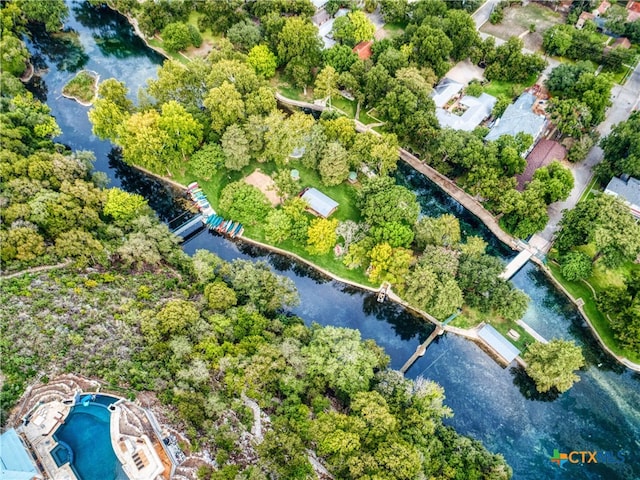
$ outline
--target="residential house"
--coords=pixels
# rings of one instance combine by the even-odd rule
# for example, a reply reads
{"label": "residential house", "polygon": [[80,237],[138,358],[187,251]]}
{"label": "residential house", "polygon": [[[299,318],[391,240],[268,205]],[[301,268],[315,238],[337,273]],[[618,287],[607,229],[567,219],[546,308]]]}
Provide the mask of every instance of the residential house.
{"label": "residential house", "polygon": [[616,177],[612,178],[606,188],[605,193],[622,198],[629,207],[633,216],[640,219],[640,180],[623,174],[620,178]]}
{"label": "residential house", "polygon": [[527,164],[525,169],[522,174],[516,176],[517,183],[516,190],[523,191],[525,187],[532,179],[536,170],[548,165],[554,160],[563,160],[566,156],[567,152],[565,148],[558,142],[546,139],[541,139],[526,157]]}
{"label": "residential house", "polygon": [[[455,105],[453,111],[440,108],[436,108],[436,116],[442,128],[452,128],[457,130],[472,131],[486,119],[490,116],[497,99],[490,95],[483,93],[478,97],[467,95],[463,96]],[[456,113],[459,110],[461,114]]]}
{"label": "residential house", "polygon": [[15,429],[10,429],[0,435],[0,478],[10,480],[32,480],[44,478],[35,465],[33,459],[17,433]]}
{"label": "residential house", "polygon": [[523,133],[530,134],[533,138],[533,148],[542,134],[547,124],[546,116],[534,112],[537,102],[544,102],[530,92],[524,92],[514,103],[508,106],[501,118],[497,119],[490,131],[485,138],[487,140],[496,140],[503,135],[510,135],[515,136],[519,133]]}

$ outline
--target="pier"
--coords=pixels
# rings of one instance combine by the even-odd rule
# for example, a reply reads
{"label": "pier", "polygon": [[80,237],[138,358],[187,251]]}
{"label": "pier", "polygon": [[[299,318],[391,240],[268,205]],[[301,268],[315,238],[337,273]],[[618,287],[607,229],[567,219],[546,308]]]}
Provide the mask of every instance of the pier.
{"label": "pier", "polygon": [[511,279],[531,258],[533,256],[533,252],[528,249],[524,249],[509,263],[503,273],[500,274],[500,278],[507,280]]}
{"label": "pier", "polygon": [[444,333],[444,329],[440,327],[436,327],[426,340],[421,344],[419,345],[414,353],[401,368],[400,372],[404,374],[413,364],[417,359],[425,354],[427,348],[432,341],[438,336]]}
{"label": "pier", "polygon": [[183,236],[182,234],[190,230],[195,226],[198,225],[203,228],[203,224],[204,216],[200,214],[194,217],[173,231],[174,234],[178,236]]}

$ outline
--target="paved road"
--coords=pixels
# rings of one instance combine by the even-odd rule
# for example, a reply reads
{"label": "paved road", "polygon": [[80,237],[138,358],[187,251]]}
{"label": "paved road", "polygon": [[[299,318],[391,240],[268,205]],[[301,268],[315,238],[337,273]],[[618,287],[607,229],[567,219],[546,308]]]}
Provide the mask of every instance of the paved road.
{"label": "paved road", "polygon": [[477,30],[488,20],[491,13],[494,7],[498,2],[500,0],[487,0],[472,16],[472,17],[476,25]]}
{"label": "paved road", "polygon": [[[572,209],[577,203],[592,177],[592,168],[603,159],[603,151],[597,144],[589,152],[586,159],[572,169],[574,177],[574,188],[566,201],[553,203],[549,207],[549,221],[545,229],[537,235],[550,243],[558,229],[558,224],[562,216],[562,211],[566,209]],[[612,91],[612,106],[608,108],[606,119],[596,128],[602,137],[608,135],[614,125],[627,119],[633,109],[640,107],[640,62],[624,85],[616,85]]]}

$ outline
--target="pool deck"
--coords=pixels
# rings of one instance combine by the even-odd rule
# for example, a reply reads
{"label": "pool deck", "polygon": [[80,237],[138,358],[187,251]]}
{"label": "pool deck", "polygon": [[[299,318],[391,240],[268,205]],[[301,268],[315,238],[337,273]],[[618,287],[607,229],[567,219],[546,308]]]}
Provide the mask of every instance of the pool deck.
{"label": "pool deck", "polygon": [[21,426],[19,430],[24,436],[33,449],[41,466],[49,477],[62,480],[77,480],[77,479],[68,462],[61,467],[58,467],[50,452],[57,445],[57,441],[53,437],[54,433],[67,417],[71,409],[71,405],[65,404],[59,401],[53,401],[39,406],[33,413],[28,424]]}
{"label": "pool deck", "polygon": [[[166,464],[171,462],[168,458],[163,461],[154,442],[147,435],[140,420],[127,407],[125,402],[121,399],[109,407],[110,414],[110,432],[111,444],[117,458],[121,464],[124,472],[130,480],[153,480],[167,478],[172,468]],[[72,400],[65,401],[54,400],[37,406],[29,416],[29,422],[18,427],[17,431],[26,439],[38,461],[40,469],[50,478],[58,480],[78,480],[69,463],[58,467],[51,453],[58,443],[53,437],[59,426],[64,423],[74,405]]]}

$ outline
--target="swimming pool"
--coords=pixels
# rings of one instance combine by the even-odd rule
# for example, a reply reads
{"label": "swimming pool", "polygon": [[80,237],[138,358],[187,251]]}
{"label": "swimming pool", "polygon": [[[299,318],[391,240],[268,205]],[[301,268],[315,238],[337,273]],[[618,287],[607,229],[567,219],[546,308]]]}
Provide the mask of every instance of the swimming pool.
{"label": "swimming pool", "polygon": [[[101,402],[90,402],[86,407],[82,404],[77,404],[73,407],[62,425],[56,431],[52,437],[60,443],[50,452],[59,467],[68,461],[78,480],[91,480],[95,479],[108,480],[124,480],[128,478],[124,472],[113,450],[110,435],[110,414],[105,401]],[[109,404],[118,400],[113,397],[107,397],[113,400]]]}

